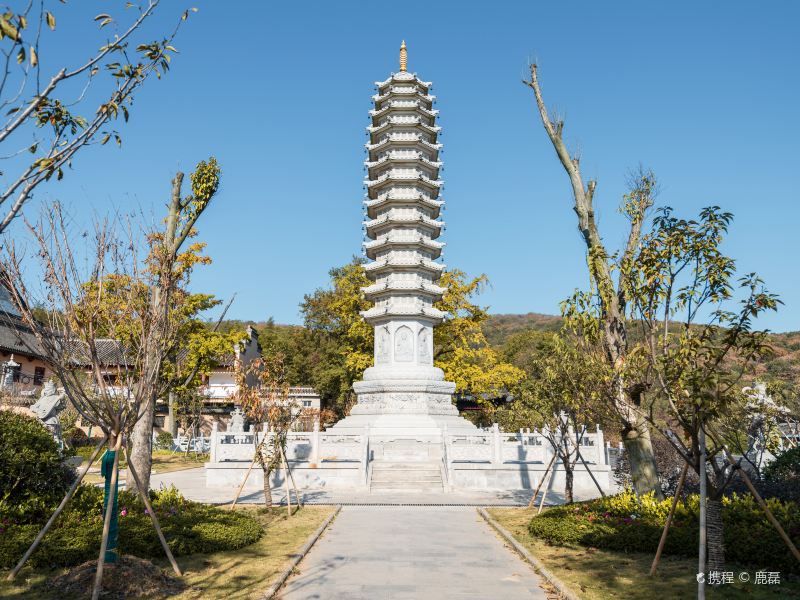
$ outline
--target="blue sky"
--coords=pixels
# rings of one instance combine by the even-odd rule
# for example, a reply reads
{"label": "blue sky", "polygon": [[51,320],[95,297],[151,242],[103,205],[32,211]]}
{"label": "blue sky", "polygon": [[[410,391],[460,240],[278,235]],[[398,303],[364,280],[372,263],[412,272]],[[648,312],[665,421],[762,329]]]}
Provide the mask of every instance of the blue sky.
{"label": "blue sky", "polygon": [[[374,84],[396,69],[399,42],[407,40],[410,70],[433,82],[443,129],[446,263],[472,274],[487,273],[492,283],[481,299],[496,313],[558,312],[558,302],[586,283],[584,249],[577,232],[568,183],[534,111],[532,92],[520,83],[530,58],[537,59],[547,103],[566,117],[566,140],[581,152],[584,175],[597,178],[596,208],[607,245],[615,249],[624,241],[624,223],[617,211],[628,171],[640,163],[655,170],[662,184],[661,201],[683,216],[694,216],[702,206],[717,204],[736,214],[725,248],[737,261],[741,272],[758,271],[786,305],[758,323],[777,331],[800,330],[800,269],[798,259],[800,99],[799,3],[789,2],[461,2],[195,2],[200,11],[186,23],[175,44],[180,51],[165,79],[149,82],[136,100],[121,150],[109,146],[85,150],[63,181],[40,189],[35,200],[64,200],[78,226],[111,209],[161,215],[173,173],[213,153],[223,166],[222,190],[198,227],[215,262],[196,274],[194,288],[226,298],[238,293],[230,317],[297,323],[302,295],[327,283],[327,270],[360,253],[365,129]],[[71,57],[80,43],[95,40],[91,16],[109,10],[110,2],[53,5],[61,31],[84,26],[86,38],[59,37],[50,54]],[[161,6],[151,30],[166,29],[185,6],[172,0]]]}

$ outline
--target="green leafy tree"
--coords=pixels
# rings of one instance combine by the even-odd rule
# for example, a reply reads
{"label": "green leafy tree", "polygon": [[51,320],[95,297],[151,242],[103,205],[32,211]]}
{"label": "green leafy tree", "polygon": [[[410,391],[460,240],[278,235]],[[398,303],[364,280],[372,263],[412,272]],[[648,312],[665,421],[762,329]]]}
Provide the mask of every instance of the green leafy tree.
{"label": "green leafy tree", "polygon": [[573,503],[573,484],[575,467],[579,459],[580,444],[588,425],[603,423],[609,420],[609,411],[603,400],[608,392],[606,388],[612,380],[601,357],[595,355],[590,348],[582,347],[581,340],[565,331],[559,334],[536,331],[526,331],[509,338],[504,350],[504,358],[525,372],[525,377],[516,388],[515,398],[510,405],[497,411],[497,419],[506,429],[539,428],[558,458],[565,475],[565,498],[568,503]]}
{"label": "green leafy tree", "polygon": [[[169,402],[176,421],[185,431],[195,435],[201,420],[202,412],[206,400],[200,390],[204,376],[208,376],[218,364],[220,357],[230,353],[246,338],[246,332],[233,330],[222,332],[208,326],[200,317],[202,312],[220,304],[213,297],[202,295],[206,301],[195,306],[195,310],[185,312],[183,325],[180,329],[174,357],[165,362],[163,373],[165,382],[162,398]],[[202,296],[197,294],[189,296]]]}
{"label": "green leafy tree", "polygon": [[503,361],[496,351],[489,344],[484,334],[483,325],[488,317],[487,309],[476,304],[473,300],[489,281],[485,274],[470,280],[464,271],[450,270],[444,272],[438,284],[447,291],[434,306],[446,313],[445,321],[434,329],[434,363],[444,371],[446,379],[455,383],[457,392],[469,393],[478,398],[497,398],[514,389],[524,377],[523,371],[511,364]]}
{"label": "green leafy tree", "polygon": [[[635,318],[642,331],[642,342],[625,368],[632,374],[626,379],[644,381],[643,390],[652,388],[651,400],[643,412],[650,423],[661,430],[687,464],[701,477],[706,478],[708,489],[708,532],[709,566],[713,571],[725,568],[721,508],[721,499],[736,470],[727,459],[731,442],[737,439],[735,433],[748,425],[747,403],[742,391],[742,380],[754,363],[771,352],[766,331],[753,329],[753,320],[766,311],[777,310],[780,300],[768,291],[756,274],[750,273],[736,280],[735,261],[721,252],[721,245],[733,216],[714,206],[701,210],[698,220],[677,218],[670,207],[659,209],[650,231],[643,237],[630,272],[626,294],[630,300],[631,318]],[[710,442],[706,449],[701,434],[705,434]],[[729,306],[733,302],[739,302],[734,311]],[[658,410],[658,401],[663,402],[663,410]]]}
{"label": "green leafy tree", "polygon": [[321,396],[336,407],[341,414],[345,413],[353,402],[352,385],[372,363],[373,353],[373,328],[362,319],[360,312],[368,309],[372,304],[362,296],[361,289],[370,284],[363,267],[364,260],[354,258],[349,264],[330,270],[331,287],[327,289],[320,288],[313,293],[305,296],[300,308],[309,334],[304,341],[304,346],[314,346],[309,358],[314,362],[310,375],[315,388]]}
{"label": "green leafy tree", "polygon": [[[305,298],[301,306],[309,334],[304,341],[315,364],[310,370],[312,383],[324,399],[331,401],[344,414],[354,400],[352,385],[373,362],[373,328],[362,319],[360,312],[372,307],[360,290],[370,284],[360,259],[355,259],[346,266],[330,270],[331,288],[318,290]],[[485,275],[470,280],[462,271],[446,271],[438,283],[447,290],[443,297],[435,306],[446,313],[445,321],[434,330],[435,365],[442,368],[447,378],[456,383],[458,392],[494,397],[506,392],[523,378],[522,370],[502,361],[486,340],[481,327],[487,316],[486,309],[475,304],[473,299],[487,282]]]}
{"label": "green leafy tree", "polygon": [[[179,298],[184,294],[194,267],[198,264],[207,264],[210,259],[199,253],[204,246],[196,242],[184,247],[186,241],[196,235],[195,225],[218,191],[221,171],[215,158],[211,157],[208,161],[200,161],[190,176],[190,193],[183,197],[182,191],[184,176],[182,172],[177,173],[172,183],[172,191],[164,230],[153,233],[150,237],[150,250],[145,262],[151,282],[148,286],[150,297],[148,317],[161,334],[147,339],[144,349],[145,359],[142,372],[147,383],[147,394],[131,433],[132,448],[130,458],[141,477],[144,490],[148,489],[152,464],[151,439],[157,398],[163,397],[165,379],[161,373],[166,358],[176,351],[180,340],[178,333],[186,320]],[[204,300],[196,299],[201,305]]]}

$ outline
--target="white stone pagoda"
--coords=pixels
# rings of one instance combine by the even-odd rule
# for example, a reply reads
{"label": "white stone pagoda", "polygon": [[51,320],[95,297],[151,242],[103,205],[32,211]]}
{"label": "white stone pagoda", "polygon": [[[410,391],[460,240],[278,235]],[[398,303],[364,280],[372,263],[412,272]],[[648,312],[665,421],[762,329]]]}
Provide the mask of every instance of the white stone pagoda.
{"label": "white stone pagoda", "polygon": [[444,313],[433,306],[446,290],[437,284],[445,265],[438,261],[444,245],[438,240],[444,226],[440,213],[444,202],[439,195],[442,187],[439,134],[430,83],[407,71],[407,52],[404,41],[400,51],[400,71],[382,82],[376,82],[378,93],[373,96],[374,109],[370,111],[371,124],[368,128],[366,196],[364,203],[368,220],[364,223],[368,240],[363,245],[370,261],[365,267],[367,275],[374,283],[362,290],[375,305],[361,314],[374,328],[374,365],[365,371],[363,380],[353,385],[358,399],[349,416],[334,426],[335,431],[369,426],[374,434],[426,433],[439,436],[445,425],[451,430],[475,430],[471,423],[460,417],[452,401],[455,384],[444,380],[443,370],[433,365],[433,328],[443,320]]}

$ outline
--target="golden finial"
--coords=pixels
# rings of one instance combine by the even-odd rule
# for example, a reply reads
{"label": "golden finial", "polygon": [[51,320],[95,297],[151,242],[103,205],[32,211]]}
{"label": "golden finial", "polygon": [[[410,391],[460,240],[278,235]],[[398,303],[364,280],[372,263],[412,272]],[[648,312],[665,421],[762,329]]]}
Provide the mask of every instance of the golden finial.
{"label": "golden finial", "polygon": [[404,73],[407,69],[407,53],[405,41],[403,39],[400,49],[400,71]]}

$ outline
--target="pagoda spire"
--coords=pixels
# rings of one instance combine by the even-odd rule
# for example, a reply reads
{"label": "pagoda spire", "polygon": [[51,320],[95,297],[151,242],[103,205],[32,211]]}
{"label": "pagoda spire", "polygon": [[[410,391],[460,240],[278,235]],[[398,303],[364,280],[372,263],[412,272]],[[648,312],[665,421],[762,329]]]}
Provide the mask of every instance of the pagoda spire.
{"label": "pagoda spire", "polygon": [[405,42],[403,39],[400,49],[399,61],[400,65],[400,72],[407,72],[407,51]]}

